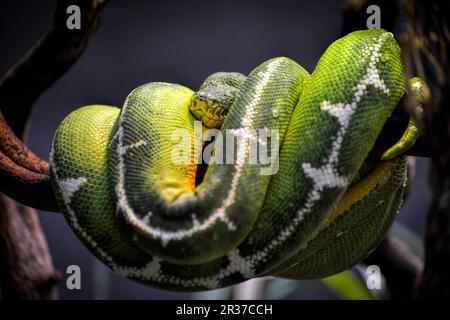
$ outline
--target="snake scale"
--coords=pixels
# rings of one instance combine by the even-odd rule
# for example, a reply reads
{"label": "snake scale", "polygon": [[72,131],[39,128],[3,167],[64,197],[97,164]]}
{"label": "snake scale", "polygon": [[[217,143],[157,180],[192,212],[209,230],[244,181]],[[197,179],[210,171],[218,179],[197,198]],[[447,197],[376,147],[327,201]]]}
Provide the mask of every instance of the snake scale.
{"label": "snake scale", "polygon": [[[378,245],[399,210],[406,181],[406,160],[402,154],[418,135],[414,121],[410,122],[401,141],[381,158],[372,156],[371,151],[385,123],[405,93],[405,78],[399,47],[392,34],[383,30],[364,30],[351,33],[329,45],[311,75],[290,58],[280,57],[264,62],[246,76],[235,73],[218,73],[195,92],[181,85],[165,83],[149,83],[138,87],[129,94],[122,108],[100,105],[85,106],[69,114],[56,131],[50,156],[53,186],[59,203],[71,227],[84,244],[104,263],[123,276],[154,287],[184,291],[212,289],[235,284],[254,277],[269,275],[298,279],[321,278],[350,268]],[[216,156],[225,149],[233,152],[232,161],[210,163],[200,180],[198,158],[207,145],[196,137],[208,127],[216,127],[231,140],[211,145]],[[264,146],[278,167],[271,174],[267,163],[249,162],[253,142]],[[186,133],[188,138],[175,153],[184,153],[188,162],[176,163],[173,148],[181,143],[173,135],[178,132]],[[424,84],[416,79],[410,83],[419,105]],[[263,141],[254,133],[267,132],[267,139]],[[204,122],[199,128],[197,117]]]}

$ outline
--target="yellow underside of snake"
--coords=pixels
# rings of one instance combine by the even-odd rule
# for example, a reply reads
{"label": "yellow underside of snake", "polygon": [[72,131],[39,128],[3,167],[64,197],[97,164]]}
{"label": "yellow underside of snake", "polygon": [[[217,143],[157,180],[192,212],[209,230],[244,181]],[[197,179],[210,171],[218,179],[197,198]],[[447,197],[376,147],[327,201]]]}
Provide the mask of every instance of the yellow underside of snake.
{"label": "yellow underside of snake", "polygon": [[[285,57],[271,59],[258,66],[247,77],[233,72],[215,74],[196,92],[177,84],[151,83],[140,86],[130,93],[121,109],[109,106],[93,105],[80,108],[66,117],[55,134],[50,158],[55,193],[71,227],[88,248],[101,260],[115,271],[127,277],[152,286],[175,290],[196,290],[211,289],[233,284],[258,276],[271,275],[299,279],[324,277],[347,269],[366,256],[381,240],[399,209],[406,180],[406,163],[402,152],[417,138],[417,127],[411,121],[402,140],[380,158],[371,152],[385,123],[405,93],[405,77],[399,47],[392,34],[382,30],[366,30],[351,33],[330,45],[311,75],[295,62]],[[423,83],[415,78],[410,86],[421,92]]]}

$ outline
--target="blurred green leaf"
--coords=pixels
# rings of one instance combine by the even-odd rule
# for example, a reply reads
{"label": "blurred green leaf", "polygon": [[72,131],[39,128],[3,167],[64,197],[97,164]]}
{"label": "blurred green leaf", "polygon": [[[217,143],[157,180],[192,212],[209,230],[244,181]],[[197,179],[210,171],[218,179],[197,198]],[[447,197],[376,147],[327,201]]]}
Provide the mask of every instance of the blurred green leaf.
{"label": "blurred green leaf", "polygon": [[362,280],[350,271],[346,271],[320,280],[340,297],[340,298],[348,300],[374,300],[375,298],[370,292],[365,285]]}

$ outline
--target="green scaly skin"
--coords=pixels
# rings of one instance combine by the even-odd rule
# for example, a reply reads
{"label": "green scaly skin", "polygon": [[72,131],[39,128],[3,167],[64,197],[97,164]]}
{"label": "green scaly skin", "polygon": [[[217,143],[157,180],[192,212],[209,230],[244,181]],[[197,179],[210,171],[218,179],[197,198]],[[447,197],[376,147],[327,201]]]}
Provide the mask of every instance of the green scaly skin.
{"label": "green scaly skin", "polygon": [[334,42],[323,55],[311,76],[298,64],[287,58],[276,58],[265,62],[253,70],[241,84],[220,131],[255,139],[252,129],[279,129],[279,171],[274,175],[261,174],[266,165],[248,163],[250,143],[244,141],[233,146],[237,160],[247,160],[230,164],[211,163],[201,184],[195,185],[196,159],[202,146],[195,138],[185,142],[183,150],[192,160],[188,163],[173,163],[174,133],[181,129],[192,137],[196,135],[196,119],[189,109],[194,92],[180,84],[150,83],[136,88],[127,98],[122,109],[97,105],[80,108],[66,117],[56,132],[50,157],[55,193],[72,229],[97,257],[118,273],[147,285],[166,289],[191,291],[218,288],[263,275],[276,275],[298,279],[322,277],[342,271],[354,264],[377,245],[399,209],[406,178],[406,164],[403,156],[386,161],[373,161],[368,156],[384,124],[404,94],[405,82],[399,47],[391,34],[379,29],[354,32]]}

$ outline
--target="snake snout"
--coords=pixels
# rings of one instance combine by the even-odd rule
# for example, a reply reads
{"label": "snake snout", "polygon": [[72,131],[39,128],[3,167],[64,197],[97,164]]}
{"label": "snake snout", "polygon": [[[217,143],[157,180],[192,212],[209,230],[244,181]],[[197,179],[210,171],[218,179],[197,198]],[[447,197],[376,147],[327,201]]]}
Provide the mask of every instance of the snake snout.
{"label": "snake snout", "polygon": [[199,93],[194,93],[191,98],[189,108],[192,114],[208,128],[220,128],[222,125],[226,115],[227,111],[219,105],[216,101],[208,99],[204,99],[197,94]]}

